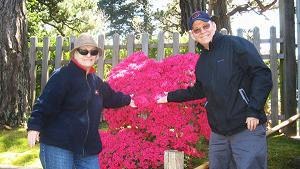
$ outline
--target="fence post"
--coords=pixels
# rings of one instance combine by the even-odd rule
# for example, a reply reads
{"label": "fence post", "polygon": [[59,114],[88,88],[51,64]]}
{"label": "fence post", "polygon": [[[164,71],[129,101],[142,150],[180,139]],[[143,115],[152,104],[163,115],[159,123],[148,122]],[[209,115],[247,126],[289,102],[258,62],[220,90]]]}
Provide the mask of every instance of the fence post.
{"label": "fence post", "polygon": [[184,153],[180,151],[174,150],[166,150],[164,153],[164,169],[183,169],[184,167]]}
{"label": "fence post", "polygon": [[135,39],[134,34],[129,34],[127,37],[127,54],[128,56],[132,54],[134,51],[134,37]]}
{"label": "fence post", "polygon": [[70,44],[69,48],[70,46],[69,50],[71,51],[74,47],[75,43],[74,45],[76,38],[75,36],[70,36]]}
{"label": "fence post", "polygon": [[242,37],[243,37],[243,29],[239,28],[238,30],[237,28],[237,36]]}
{"label": "fence post", "polygon": [[178,32],[174,32],[173,35],[173,54],[175,55],[180,53],[179,37],[179,33]]}
{"label": "fence post", "polygon": [[49,44],[50,42],[49,37],[44,37],[43,42],[43,49],[42,66],[41,83],[41,90],[42,92],[48,80],[49,75],[48,70],[50,69],[48,69],[49,53]]}
{"label": "fence post", "polygon": [[97,74],[102,80],[104,76],[104,69],[105,53],[104,47],[105,41],[104,43],[105,39],[105,38],[103,34],[102,34],[98,36],[98,47],[102,49],[103,51],[102,56],[98,59],[97,68]]}
{"label": "fence post", "polygon": [[36,62],[37,50],[36,51],[37,45],[37,39],[36,37],[32,37],[31,39],[30,37],[30,47],[29,51],[30,67],[30,75],[31,91],[32,101],[31,105],[33,106],[33,105],[35,101],[36,85],[36,69],[37,67],[35,63]]}
{"label": "fence post", "polygon": [[112,67],[115,67],[119,62],[119,57],[120,43],[119,34],[114,34],[113,37],[113,45],[112,60]]}
{"label": "fence post", "polygon": [[164,32],[159,32],[158,37],[158,43],[157,56],[157,60],[163,60],[164,56],[165,56],[164,47]]}
{"label": "fence post", "polygon": [[55,57],[55,69],[57,69],[61,67],[62,54],[63,48],[63,40],[62,36],[57,36],[56,38],[56,42]]}
{"label": "fence post", "polygon": [[149,48],[148,50],[149,44],[149,37],[148,33],[143,33],[142,36],[142,50],[147,57],[148,55],[148,54]]}
{"label": "fence post", "polygon": [[272,75],[273,85],[273,89],[271,92],[271,116],[272,124],[271,122],[272,127],[276,126],[278,123],[278,111],[279,113],[278,106],[278,66],[277,62],[278,58],[276,40],[276,29],[273,25],[270,29],[270,64]]}
{"label": "fence post", "polygon": [[260,35],[259,28],[257,27],[255,27],[253,31],[253,43],[259,53],[261,53],[260,50],[261,50],[260,43]]}
{"label": "fence post", "polygon": [[188,48],[188,52],[195,53],[195,40],[193,39],[191,34],[189,34]]}

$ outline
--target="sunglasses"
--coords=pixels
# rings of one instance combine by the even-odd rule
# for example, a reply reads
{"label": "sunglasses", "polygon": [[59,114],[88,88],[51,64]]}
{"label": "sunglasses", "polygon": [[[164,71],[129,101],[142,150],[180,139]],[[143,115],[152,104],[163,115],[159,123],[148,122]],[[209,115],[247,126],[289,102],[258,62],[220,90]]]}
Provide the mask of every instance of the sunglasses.
{"label": "sunglasses", "polygon": [[99,50],[92,50],[88,51],[90,50],[82,49],[78,48],[77,50],[79,54],[80,54],[84,56],[88,55],[90,53],[91,56],[95,56],[99,54]]}
{"label": "sunglasses", "polygon": [[198,34],[209,29],[210,28],[210,24],[208,23],[205,24],[201,27],[196,28],[191,31],[195,34]]}

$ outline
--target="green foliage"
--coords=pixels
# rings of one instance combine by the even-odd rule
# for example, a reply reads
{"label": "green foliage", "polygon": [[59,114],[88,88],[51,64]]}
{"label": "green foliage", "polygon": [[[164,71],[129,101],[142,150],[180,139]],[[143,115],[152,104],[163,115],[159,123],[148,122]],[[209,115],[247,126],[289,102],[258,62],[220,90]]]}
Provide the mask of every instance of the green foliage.
{"label": "green foliage", "polygon": [[97,4],[99,9],[103,10],[105,14],[110,22],[110,26],[108,27],[112,30],[108,33],[108,37],[116,33],[121,34],[127,34],[134,31],[134,26],[132,21],[135,15],[134,9],[138,8],[137,4],[132,2],[126,4],[126,0],[100,0]]}
{"label": "green foliage", "polygon": [[159,24],[158,23],[158,28],[164,32],[168,32],[171,33],[176,32],[180,32],[180,28],[181,24],[180,22],[181,18],[180,14],[179,1],[177,0],[173,0],[167,5],[167,9],[161,10],[162,9],[158,9],[153,13],[155,20],[157,20]]}
{"label": "green foliage", "polygon": [[69,0],[27,0],[26,4],[28,21],[28,29],[29,37],[34,36],[42,37],[45,36],[52,36],[58,34],[63,36],[67,36],[72,34],[76,34],[87,31],[95,29],[98,31],[103,31],[104,25],[105,20],[101,12],[97,10],[97,6],[94,0],[75,0],[77,1]]}
{"label": "green foliage", "polygon": [[150,10],[151,6],[148,0],[134,0],[130,1],[124,0],[99,0],[97,4],[99,9],[103,10],[105,14],[110,22],[109,26],[110,30],[108,33],[108,37],[116,33],[120,34],[120,35],[124,36],[130,33],[134,32],[135,34],[143,32],[147,32],[151,34],[154,30],[154,25],[151,21],[153,20],[152,14],[154,13]]}

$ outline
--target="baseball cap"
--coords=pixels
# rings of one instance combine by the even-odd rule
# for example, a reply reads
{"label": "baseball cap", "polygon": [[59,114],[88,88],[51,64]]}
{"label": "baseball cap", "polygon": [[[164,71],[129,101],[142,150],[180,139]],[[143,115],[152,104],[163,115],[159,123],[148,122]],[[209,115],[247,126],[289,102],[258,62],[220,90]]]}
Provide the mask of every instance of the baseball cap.
{"label": "baseball cap", "polygon": [[191,31],[193,23],[197,20],[200,20],[204,22],[207,22],[211,20],[211,16],[205,12],[203,11],[197,11],[193,13],[190,18],[189,23],[189,28]]}

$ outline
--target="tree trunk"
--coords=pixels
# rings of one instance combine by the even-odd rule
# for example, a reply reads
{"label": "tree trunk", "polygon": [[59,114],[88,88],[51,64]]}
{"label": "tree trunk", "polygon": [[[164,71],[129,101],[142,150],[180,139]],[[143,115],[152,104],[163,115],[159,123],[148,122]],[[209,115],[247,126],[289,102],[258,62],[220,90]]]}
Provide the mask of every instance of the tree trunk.
{"label": "tree trunk", "polygon": [[[281,3],[283,10],[283,19],[282,21],[284,25],[283,32],[284,41],[283,48],[285,58],[283,62],[284,68],[284,72],[283,76],[284,80],[283,87],[283,92],[284,101],[283,114],[285,114],[285,118],[287,119],[295,115],[297,111],[296,106],[297,108],[296,95],[296,84],[297,68],[295,50],[295,8],[294,1],[286,1],[286,0]],[[288,126],[284,131],[285,135],[292,136],[296,134],[296,124],[295,124]]]}
{"label": "tree trunk", "polygon": [[215,0],[213,4],[212,2],[212,9],[214,17],[214,20],[217,26],[217,31],[219,31],[223,28],[225,28],[228,32],[230,35],[232,32],[230,22],[230,16],[227,16],[227,4],[226,0]]}
{"label": "tree trunk", "polygon": [[206,9],[207,0],[180,0],[179,3],[181,11],[181,33],[183,33],[187,31],[189,31],[189,25],[188,27],[189,22],[189,18],[192,14],[193,13],[198,10],[205,11]]}
{"label": "tree trunk", "polygon": [[27,30],[25,18],[25,0],[0,0],[0,17],[1,21],[0,28],[0,125],[7,125],[13,127],[21,125],[24,121],[25,113],[29,111],[31,101],[31,97],[30,93],[29,58],[27,50]]}

